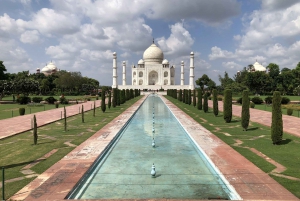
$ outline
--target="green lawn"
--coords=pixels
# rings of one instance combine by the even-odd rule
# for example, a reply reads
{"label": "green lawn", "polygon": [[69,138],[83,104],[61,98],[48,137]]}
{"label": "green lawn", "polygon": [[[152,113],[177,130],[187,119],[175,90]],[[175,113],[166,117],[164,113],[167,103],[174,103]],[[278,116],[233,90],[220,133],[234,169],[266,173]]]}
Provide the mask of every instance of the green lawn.
{"label": "green lawn", "polygon": [[[64,133],[64,127],[63,120],[58,121],[39,128],[38,129],[38,144],[34,146],[32,132],[27,132],[8,138],[0,140],[0,150],[1,156],[0,163],[0,167],[4,166],[6,168],[5,173],[5,179],[7,180],[24,176],[20,171],[24,167],[28,164],[44,155],[54,149],[58,149],[58,151],[45,160],[42,161],[30,169],[39,174],[43,172],[54,164],[75,148],[69,146],[63,143],[68,141],[73,144],[79,145],[96,132],[92,131],[98,131],[105,125],[111,121],[143,96],[140,96],[128,101],[120,106],[114,108],[106,109],[105,113],[102,112],[100,108],[97,108],[95,118],[92,111],[85,112],[85,123],[82,123],[81,114],[75,116],[69,117],[67,125],[68,131]],[[6,188],[6,198],[8,198],[31,181],[33,179],[28,179],[26,180],[18,181],[6,184]],[[2,188],[0,194],[2,194]]]}
{"label": "green lawn", "polygon": [[[240,117],[233,117],[232,122],[226,124],[223,118],[223,113],[219,113],[217,117],[214,116],[211,107],[208,113],[204,113],[203,110],[199,110],[191,105],[184,104],[173,98],[166,96],[169,100],[211,132],[240,153],[249,160],[265,172],[270,173],[275,167],[271,164],[244,147],[249,147],[254,148],[281,164],[288,169],[281,174],[300,179],[300,173],[299,169],[300,165],[300,138],[294,136],[286,133],[283,134],[284,141],[279,145],[273,145],[270,136],[270,127],[264,126],[258,123],[250,122],[249,130],[244,132],[241,126]],[[272,177],[274,178],[282,185],[299,198],[300,198],[300,190],[299,192],[300,181],[294,181],[273,176]],[[234,145],[236,139],[243,141],[242,145],[238,147]],[[229,135],[231,136],[223,134],[225,133],[231,134]],[[221,128],[217,131],[216,127]]]}
{"label": "green lawn", "polygon": [[[287,97],[292,101],[299,101],[300,103],[300,96],[292,96],[282,95],[282,97]],[[243,96],[241,95],[239,96],[235,96],[234,95],[233,100],[237,100],[239,98]],[[258,96],[264,101],[266,97],[267,97],[269,96],[261,95],[263,96]],[[251,97],[250,95],[250,99],[254,97],[256,97],[252,95]],[[270,95],[271,97],[273,96],[271,95]]]}

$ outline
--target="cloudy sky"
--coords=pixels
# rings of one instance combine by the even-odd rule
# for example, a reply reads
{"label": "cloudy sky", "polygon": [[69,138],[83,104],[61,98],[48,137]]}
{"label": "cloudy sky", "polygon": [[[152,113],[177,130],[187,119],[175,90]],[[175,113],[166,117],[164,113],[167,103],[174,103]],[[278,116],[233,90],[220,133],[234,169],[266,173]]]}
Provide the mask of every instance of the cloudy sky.
{"label": "cloudy sky", "polygon": [[82,75],[99,80],[101,85],[112,85],[112,53],[117,51],[118,63],[118,83],[121,84],[122,70],[122,60],[127,62],[127,84],[131,83],[131,65],[136,64],[142,57],[144,50],[151,45],[153,37],[156,44],[163,50],[165,57],[176,69],[176,84],[180,84],[180,61],[185,61],[185,84],[188,84],[189,68],[189,54],[192,50],[195,54],[195,80],[205,74],[218,83],[218,75],[223,75],[226,70],[231,77],[244,67],[257,61],[265,66],[271,63],[276,63],[282,68],[286,67],[293,69],[300,60],[300,0],[137,0],[0,0],[0,57],[9,73],[14,73],[26,70],[33,74],[37,67],[41,69],[52,60],[59,69],[70,71],[80,71]]}

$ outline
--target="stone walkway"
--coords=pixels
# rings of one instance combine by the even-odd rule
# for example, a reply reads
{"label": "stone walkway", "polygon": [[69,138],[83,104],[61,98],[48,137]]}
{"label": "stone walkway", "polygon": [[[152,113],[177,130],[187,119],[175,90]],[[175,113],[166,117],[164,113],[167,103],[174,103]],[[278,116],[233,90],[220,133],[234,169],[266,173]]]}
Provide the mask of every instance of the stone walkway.
{"label": "stone walkway", "polygon": [[[283,123],[283,131],[289,133],[298,137],[300,137],[300,118],[292,116],[284,115],[282,115]],[[250,121],[258,123],[267,126],[271,127],[272,119],[272,113],[267,111],[259,110],[254,108],[250,108]],[[232,105],[232,112],[234,116],[236,116],[241,117],[241,113],[242,107],[237,105]],[[218,105],[219,111],[223,111],[223,102],[219,100]],[[213,104],[212,100],[208,100],[208,106],[212,108]]]}
{"label": "stone walkway", "polygon": [[[55,109],[39,112],[32,114],[28,114],[23,116],[19,116],[7,119],[1,120],[0,121],[0,139],[1,139],[21,133],[27,131],[31,130],[32,128],[31,122],[34,114],[36,115],[37,123],[38,127],[41,126],[60,120],[64,113],[63,112],[63,108],[59,108]],[[84,107],[84,111],[86,111],[91,110],[94,106],[94,101],[89,101],[84,103],[67,106],[66,107],[66,111],[67,117],[73,116],[78,114],[81,110],[82,104]],[[99,107],[101,103],[101,100],[97,100],[95,106]]]}

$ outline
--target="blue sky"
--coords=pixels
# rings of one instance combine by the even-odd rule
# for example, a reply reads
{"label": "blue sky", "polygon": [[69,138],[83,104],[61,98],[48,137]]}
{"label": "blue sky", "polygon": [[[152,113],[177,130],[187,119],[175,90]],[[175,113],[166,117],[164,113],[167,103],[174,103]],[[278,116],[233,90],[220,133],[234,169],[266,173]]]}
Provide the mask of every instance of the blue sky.
{"label": "blue sky", "polygon": [[52,60],[59,69],[70,71],[80,71],[82,75],[99,80],[101,85],[112,85],[112,53],[117,51],[118,61],[118,83],[121,84],[122,66],[122,60],[127,62],[127,84],[131,84],[131,65],[138,62],[146,48],[150,46],[153,38],[158,46],[163,50],[165,57],[176,70],[176,84],[180,84],[180,62],[185,61],[185,81],[188,85],[189,67],[189,54],[192,50],[195,54],[195,80],[205,73],[218,84],[218,75],[223,76],[226,70],[232,78],[236,72],[244,67],[257,61],[265,66],[271,63],[276,63],[282,68],[286,67],[293,69],[300,60],[299,56],[300,48],[300,2],[296,0],[183,0],[75,0],[0,0],[0,57],[9,73],[15,73],[21,71],[28,70],[33,74],[37,68],[41,69]]}

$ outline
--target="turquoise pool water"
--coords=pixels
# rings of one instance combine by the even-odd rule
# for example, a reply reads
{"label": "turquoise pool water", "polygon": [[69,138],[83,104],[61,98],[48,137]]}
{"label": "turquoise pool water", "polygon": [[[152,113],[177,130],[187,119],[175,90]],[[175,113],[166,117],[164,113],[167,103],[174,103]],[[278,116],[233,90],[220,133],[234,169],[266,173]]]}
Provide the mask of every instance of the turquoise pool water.
{"label": "turquoise pool water", "polygon": [[[207,159],[195,144],[168,108],[160,98],[155,95],[150,95],[144,102],[127,125],[120,133],[120,135],[111,146],[107,153],[101,157],[85,175],[80,183],[69,195],[68,199],[161,199],[165,198],[182,199],[211,199],[215,198],[232,199],[238,198],[232,190],[225,185],[224,177],[212,168],[207,161]],[[150,174],[153,162],[155,166],[156,174],[154,178]],[[153,137],[155,140],[155,148],[152,147]]]}

